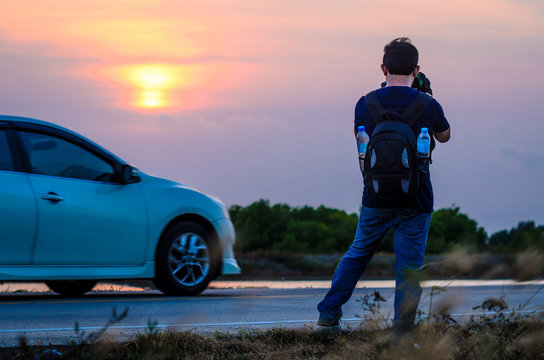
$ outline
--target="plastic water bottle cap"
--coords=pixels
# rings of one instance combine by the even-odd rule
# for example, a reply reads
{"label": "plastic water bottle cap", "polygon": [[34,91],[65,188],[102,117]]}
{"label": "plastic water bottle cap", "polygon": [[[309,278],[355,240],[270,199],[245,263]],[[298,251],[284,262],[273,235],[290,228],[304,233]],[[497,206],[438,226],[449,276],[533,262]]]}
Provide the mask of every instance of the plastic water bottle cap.
{"label": "plastic water bottle cap", "polygon": [[365,126],[359,126],[358,128],[358,132],[362,132],[365,131]]}
{"label": "plastic water bottle cap", "polygon": [[422,127],[421,130],[422,133],[428,133],[428,128],[424,127]]}

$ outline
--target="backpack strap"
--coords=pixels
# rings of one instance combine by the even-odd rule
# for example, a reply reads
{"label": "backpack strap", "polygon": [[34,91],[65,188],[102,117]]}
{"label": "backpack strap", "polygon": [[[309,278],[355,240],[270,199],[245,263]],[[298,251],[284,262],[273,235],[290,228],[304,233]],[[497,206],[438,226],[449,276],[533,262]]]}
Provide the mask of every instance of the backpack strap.
{"label": "backpack strap", "polygon": [[[419,91],[416,97],[404,112],[401,117],[409,126],[412,126],[413,124],[425,110],[432,98],[424,93]],[[372,118],[376,124],[384,120],[384,114],[386,111],[383,107],[374,90],[365,95],[365,103]]]}
{"label": "backpack strap", "polygon": [[431,97],[420,91],[419,90],[416,97],[404,112],[402,115],[403,120],[411,127],[414,123],[422,114],[431,100]]}
{"label": "backpack strap", "polygon": [[373,90],[366,95],[365,96],[365,103],[370,114],[372,118],[376,124],[382,121],[383,119],[383,115],[385,111],[377,96]]}

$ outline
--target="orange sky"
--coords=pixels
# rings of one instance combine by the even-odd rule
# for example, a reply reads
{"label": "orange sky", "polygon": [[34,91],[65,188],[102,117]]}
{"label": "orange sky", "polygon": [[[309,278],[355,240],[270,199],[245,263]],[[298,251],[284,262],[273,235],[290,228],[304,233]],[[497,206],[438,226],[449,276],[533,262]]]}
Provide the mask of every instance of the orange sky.
{"label": "orange sky", "polygon": [[[297,66],[296,70],[303,80],[314,77],[315,73],[331,71],[325,63],[315,67],[313,57],[346,56],[359,55],[352,46],[345,46],[320,38],[336,32],[386,38],[409,29],[409,34],[414,37],[453,38],[491,38],[499,36],[509,41],[543,32],[542,17],[529,2],[486,0],[439,2],[430,0],[416,1],[397,0],[377,1],[338,1],[332,6],[329,1],[300,1],[263,4],[244,1],[209,1],[190,3],[175,1],[84,1],[62,0],[44,1],[1,1],[3,11],[0,32],[7,40],[22,44],[43,44],[46,55],[96,59],[98,64],[74,69],[79,76],[102,82],[105,90],[113,94],[112,105],[147,110],[174,111],[226,103],[232,105],[237,99],[214,96],[215,92],[234,90],[250,91],[260,86],[284,87],[279,75],[292,73],[291,64]],[[141,79],[168,76],[168,86],[151,90]]]}

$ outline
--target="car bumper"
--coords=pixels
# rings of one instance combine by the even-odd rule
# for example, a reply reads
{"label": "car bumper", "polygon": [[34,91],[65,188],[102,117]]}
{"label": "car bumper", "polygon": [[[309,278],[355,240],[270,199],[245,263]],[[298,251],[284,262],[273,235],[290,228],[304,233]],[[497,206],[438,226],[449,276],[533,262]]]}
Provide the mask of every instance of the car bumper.
{"label": "car bumper", "polygon": [[233,248],[235,241],[235,231],[232,223],[228,218],[224,218],[212,222],[215,228],[222,248],[223,258],[223,264],[221,273],[222,275],[233,274],[240,274],[241,270],[234,256]]}

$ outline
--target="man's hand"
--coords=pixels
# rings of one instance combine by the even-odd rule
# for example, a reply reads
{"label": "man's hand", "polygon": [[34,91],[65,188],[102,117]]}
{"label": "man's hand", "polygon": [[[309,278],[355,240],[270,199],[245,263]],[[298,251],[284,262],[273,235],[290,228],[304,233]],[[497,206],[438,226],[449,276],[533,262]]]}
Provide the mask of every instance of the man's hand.
{"label": "man's hand", "polygon": [[448,128],[448,129],[442,132],[438,133],[434,133],[434,136],[437,141],[441,143],[443,143],[447,142],[450,138],[451,134],[450,132],[450,128]]}

